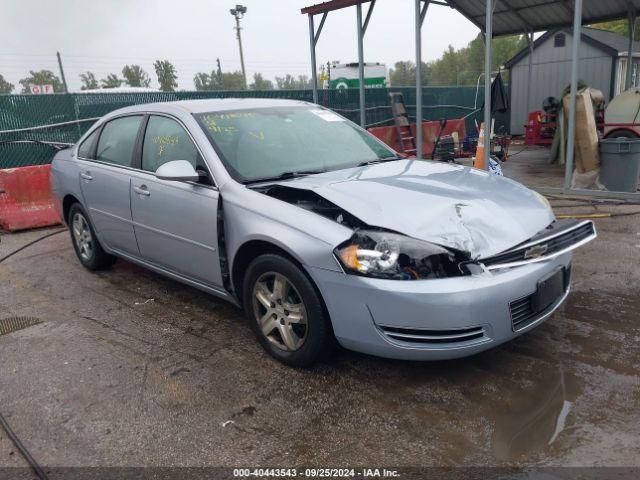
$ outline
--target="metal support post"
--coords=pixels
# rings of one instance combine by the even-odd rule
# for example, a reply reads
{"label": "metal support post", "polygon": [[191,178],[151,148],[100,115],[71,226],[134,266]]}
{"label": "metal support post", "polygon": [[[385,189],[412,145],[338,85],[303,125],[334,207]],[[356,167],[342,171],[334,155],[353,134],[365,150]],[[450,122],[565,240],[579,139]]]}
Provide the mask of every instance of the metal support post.
{"label": "metal support post", "polygon": [[359,97],[360,119],[360,124],[362,128],[366,128],[366,117],[365,96],[364,73],[363,44],[363,37],[364,35],[362,21],[362,7],[361,3],[357,3],[357,35],[358,59],[359,65],[358,69],[359,81]]}
{"label": "metal support post", "polygon": [[626,80],[625,85],[625,90],[629,90],[632,86],[633,64],[633,42],[635,31],[635,22],[636,16],[635,11],[632,5],[630,3],[628,14],[628,26],[629,30],[628,41],[627,64]]}
{"label": "metal support post", "polygon": [[415,0],[415,42],[416,64],[415,70],[416,84],[416,159],[422,159],[423,145],[423,134],[422,130],[423,108],[422,83],[422,65],[421,42],[421,29],[429,4],[428,0],[422,7],[422,0]]}
{"label": "metal support post", "polygon": [[486,0],[485,42],[485,77],[484,100],[484,166],[485,170],[489,170],[490,148],[491,114],[491,83],[492,61],[492,31],[493,9],[493,0]]}
{"label": "metal support post", "polygon": [[581,37],[582,5],[582,0],[575,0],[574,7],[572,50],[571,79],[569,106],[568,132],[567,139],[567,153],[565,167],[565,172],[564,187],[565,191],[570,189],[573,173],[575,142],[576,103],[578,72],[579,52],[579,45]]}

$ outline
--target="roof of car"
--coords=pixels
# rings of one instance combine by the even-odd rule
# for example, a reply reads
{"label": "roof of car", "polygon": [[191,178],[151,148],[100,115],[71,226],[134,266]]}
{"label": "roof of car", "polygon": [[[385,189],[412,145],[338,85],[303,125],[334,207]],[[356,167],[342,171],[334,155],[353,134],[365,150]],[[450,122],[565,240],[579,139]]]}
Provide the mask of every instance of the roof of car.
{"label": "roof of car", "polygon": [[209,99],[185,100],[166,102],[160,102],[136,105],[131,106],[112,112],[113,114],[129,112],[144,111],[151,111],[173,113],[176,109],[184,111],[188,113],[199,113],[246,109],[266,108],[280,106],[296,106],[309,105],[309,103],[303,101],[283,99],[257,98],[227,98],[223,99]]}

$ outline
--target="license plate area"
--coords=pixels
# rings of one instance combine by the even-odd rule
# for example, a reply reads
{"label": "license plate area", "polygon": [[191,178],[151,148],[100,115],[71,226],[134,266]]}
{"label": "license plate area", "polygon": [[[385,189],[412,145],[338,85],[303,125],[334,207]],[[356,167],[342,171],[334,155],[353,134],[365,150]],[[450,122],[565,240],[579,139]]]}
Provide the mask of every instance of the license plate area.
{"label": "license plate area", "polygon": [[531,300],[532,304],[532,308],[534,312],[540,312],[546,309],[565,293],[566,289],[566,284],[565,277],[566,273],[565,268],[561,267],[540,280],[537,284],[537,289]]}

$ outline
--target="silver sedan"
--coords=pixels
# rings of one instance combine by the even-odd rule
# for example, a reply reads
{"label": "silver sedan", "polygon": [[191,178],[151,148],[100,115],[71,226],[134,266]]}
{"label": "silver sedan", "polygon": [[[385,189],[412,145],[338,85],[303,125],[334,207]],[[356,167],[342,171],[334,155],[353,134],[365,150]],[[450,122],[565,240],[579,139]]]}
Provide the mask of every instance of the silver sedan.
{"label": "silver sedan", "polygon": [[173,102],[134,106],[112,112],[96,123],[73,148],[58,153],[53,161],[51,181],[61,216],[69,226],[74,247],[81,263],[90,270],[110,267],[117,256],[240,305],[263,347],[274,357],[290,365],[309,366],[338,343],[346,348],[390,358],[425,360],[453,358],[473,354],[514,338],[544,321],[565,300],[570,288],[571,250],[596,237],[592,222],[556,221],[546,199],[514,181],[462,166],[403,158],[353,123],[331,111],[305,102],[255,99],[228,99]]}

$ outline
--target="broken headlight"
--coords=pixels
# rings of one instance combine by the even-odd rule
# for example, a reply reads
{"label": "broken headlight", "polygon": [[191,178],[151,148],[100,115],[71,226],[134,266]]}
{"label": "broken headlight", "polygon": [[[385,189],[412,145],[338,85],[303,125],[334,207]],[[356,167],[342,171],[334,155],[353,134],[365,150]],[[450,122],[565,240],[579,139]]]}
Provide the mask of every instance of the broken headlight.
{"label": "broken headlight", "polygon": [[464,259],[454,252],[438,245],[393,233],[381,231],[357,231],[349,240],[336,248],[334,252],[346,272],[366,276],[389,279],[408,280],[439,278],[464,275],[468,273],[463,267]]}

